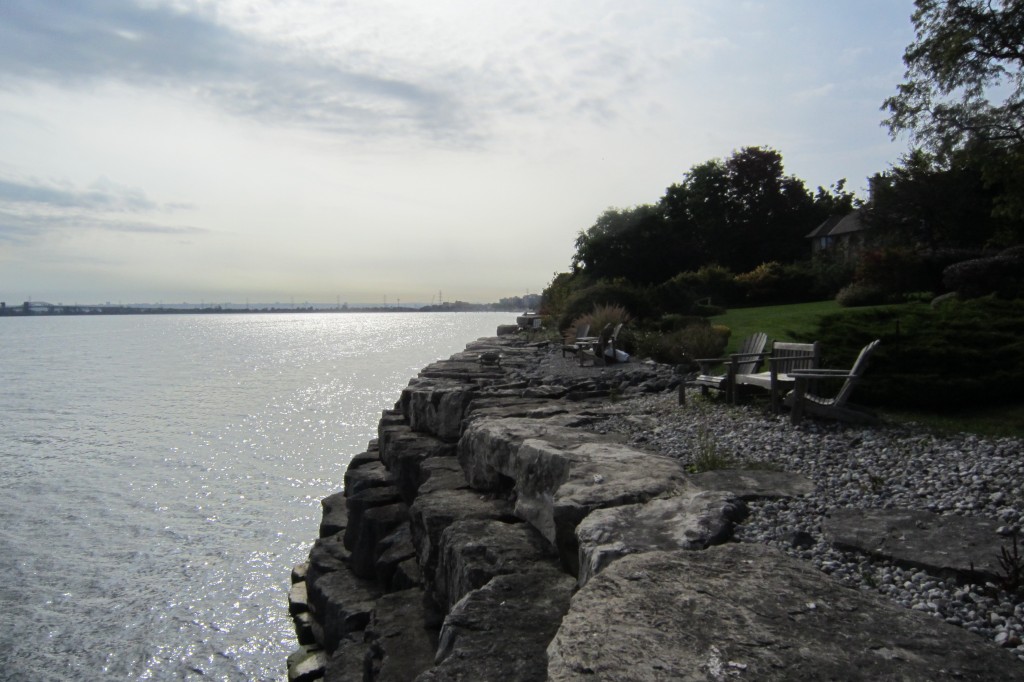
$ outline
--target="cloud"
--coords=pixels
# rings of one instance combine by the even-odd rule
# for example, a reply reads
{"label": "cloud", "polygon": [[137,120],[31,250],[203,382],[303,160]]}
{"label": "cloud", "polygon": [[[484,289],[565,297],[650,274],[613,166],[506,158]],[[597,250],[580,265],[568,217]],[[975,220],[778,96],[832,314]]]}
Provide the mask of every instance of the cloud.
{"label": "cloud", "polygon": [[179,210],[183,205],[161,205],[147,197],[141,190],[117,184],[102,178],[83,190],[68,185],[19,180],[0,177],[0,242],[24,243],[49,233],[95,230],[107,232],[170,235],[193,235],[208,232],[202,228],[166,225],[141,219],[125,219],[126,214],[135,215]]}
{"label": "cloud", "polygon": [[175,87],[202,95],[231,113],[267,121],[339,131],[398,133],[427,129],[442,137],[453,134],[463,123],[456,103],[443,89],[431,88],[397,77],[361,71],[314,53],[249,36],[215,22],[211,16],[155,5],[142,6],[110,0],[15,0],[0,7],[0,87],[11,88],[39,80],[66,88],[111,81],[152,88]]}

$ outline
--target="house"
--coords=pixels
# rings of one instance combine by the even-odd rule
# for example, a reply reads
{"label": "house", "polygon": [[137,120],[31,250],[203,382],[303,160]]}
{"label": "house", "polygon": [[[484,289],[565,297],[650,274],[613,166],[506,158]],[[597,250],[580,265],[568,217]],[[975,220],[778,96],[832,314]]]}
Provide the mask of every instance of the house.
{"label": "house", "polygon": [[843,216],[831,216],[812,231],[805,237],[811,240],[811,248],[812,256],[820,254],[829,253],[845,258],[855,257],[866,246],[869,226],[865,224],[859,211],[854,211]]}

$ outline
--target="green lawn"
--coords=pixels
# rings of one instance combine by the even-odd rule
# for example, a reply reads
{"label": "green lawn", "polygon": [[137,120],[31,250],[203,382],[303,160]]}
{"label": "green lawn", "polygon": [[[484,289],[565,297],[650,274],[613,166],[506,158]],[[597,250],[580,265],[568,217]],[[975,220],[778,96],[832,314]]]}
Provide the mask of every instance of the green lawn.
{"label": "green lawn", "polygon": [[802,341],[811,340],[821,316],[845,310],[833,300],[810,303],[733,309],[724,314],[710,318],[712,323],[728,326],[732,331],[726,352],[734,352],[746,337],[757,332],[766,332],[770,340]]}
{"label": "green lawn", "polygon": [[[826,314],[859,311],[867,308],[841,308],[834,300],[811,303],[736,309],[710,319],[712,323],[727,325],[732,331],[726,353],[734,352],[746,337],[761,330],[768,334],[770,340],[810,341],[814,339],[819,318]],[[991,436],[1009,436],[1024,437],[1024,404],[1006,405],[975,408],[939,413],[886,410],[881,413],[886,420],[896,422],[915,422],[941,433],[964,431]],[[901,306],[876,306],[881,309]]]}

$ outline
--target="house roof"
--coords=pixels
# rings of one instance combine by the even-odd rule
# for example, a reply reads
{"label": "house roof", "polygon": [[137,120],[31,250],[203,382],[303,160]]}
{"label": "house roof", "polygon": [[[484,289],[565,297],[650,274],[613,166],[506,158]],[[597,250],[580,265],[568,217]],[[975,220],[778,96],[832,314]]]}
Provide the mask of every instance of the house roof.
{"label": "house roof", "polygon": [[834,215],[827,219],[812,231],[806,235],[806,238],[818,238],[828,236],[835,236],[862,231],[868,229],[868,226],[864,224],[859,211],[854,211],[843,216]]}

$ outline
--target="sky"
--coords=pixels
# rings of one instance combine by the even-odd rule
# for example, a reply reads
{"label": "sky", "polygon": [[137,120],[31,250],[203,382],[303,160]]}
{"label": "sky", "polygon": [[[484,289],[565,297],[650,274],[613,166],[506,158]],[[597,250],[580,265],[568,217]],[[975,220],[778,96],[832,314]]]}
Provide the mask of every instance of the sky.
{"label": "sky", "polygon": [[0,300],[12,303],[272,302],[425,303],[456,300],[484,302],[541,291],[556,272],[569,270],[576,236],[608,208],[654,203],[693,166],[749,146],[768,146],[782,153],[786,171],[814,189],[843,179],[863,197],[868,177],[897,163],[908,141],[889,139],[880,106],[903,78],[902,51],[912,40],[912,0],[241,0],[0,0]]}

